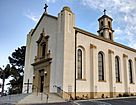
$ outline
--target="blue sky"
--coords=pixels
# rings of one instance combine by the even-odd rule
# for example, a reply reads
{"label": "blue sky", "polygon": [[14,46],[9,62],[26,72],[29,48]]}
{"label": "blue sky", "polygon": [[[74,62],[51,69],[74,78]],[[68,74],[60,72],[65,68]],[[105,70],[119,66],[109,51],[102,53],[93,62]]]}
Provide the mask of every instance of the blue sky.
{"label": "blue sky", "polygon": [[131,47],[136,48],[136,43],[135,39],[136,37],[135,33],[136,27],[136,0],[98,0],[94,1],[90,0],[0,0],[0,50],[0,54],[1,58],[0,63],[0,67],[7,64],[8,62],[8,56],[10,56],[13,51],[18,47],[25,45],[26,37],[27,33],[29,32],[31,28],[34,28],[38,20],[42,14],[44,10],[44,4],[47,3],[49,7],[48,8],[48,13],[57,16],[58,14],[64,6],[69,6],[75,15],[76,17],[76,26],[93,33],[97,34],[98,27],[98,23],[97,19],[101,16],[103,15],[103,10],[105,9],[107,10],[107,14],[113,18],[113,28],[115,31],[115,41],[116,41]]}
{"label": "blue sky", "polygon": [[8,56],[10,56],[13,51],[18,47],[25,45],[26,41],[26,36],[30,29],[35,27],[36,24],[42,14],[44,10],[44,4],[47,3],[49,7],[48,8],[48,13],[52,15],[57,16],[58,14],[64,6],[69,6],[75,15],[76,17],[76,26],[83,29],[93,33],[97,34],[98,27],[98,23],[97,19],[101,16],[103,15],[103,10],[105,9],[107,10],[107,14],[113,18],[113,28],[115,31],[114,36],[115,34],[115,41],[131,47],[136,49],[136,0],[0,0],[0,60],[0,67],[5,66],[8,62]]}

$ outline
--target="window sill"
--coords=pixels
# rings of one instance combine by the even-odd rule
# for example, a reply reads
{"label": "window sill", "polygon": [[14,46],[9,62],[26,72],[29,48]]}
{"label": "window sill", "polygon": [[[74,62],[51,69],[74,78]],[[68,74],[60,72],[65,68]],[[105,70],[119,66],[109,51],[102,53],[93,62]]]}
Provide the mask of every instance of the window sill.
{"label": "window sill", "polygon": [[75,80],[82,81],[86,81],[86,79],[77,79]]}
{"label": "window sill", "polygon": [[98,82],[106,82],[106,80],[98,80]]}

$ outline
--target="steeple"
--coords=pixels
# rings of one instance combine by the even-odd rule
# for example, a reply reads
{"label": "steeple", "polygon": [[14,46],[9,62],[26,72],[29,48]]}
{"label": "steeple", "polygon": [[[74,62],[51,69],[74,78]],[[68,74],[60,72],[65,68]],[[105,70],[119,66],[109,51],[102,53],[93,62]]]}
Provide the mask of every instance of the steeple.
{"label": "steeple", "polygon": [[106,10],[104,9],[103,13],[104,11],[104,15],[98,19],[99,23],[99,30],[97,31],[100,37],[101,36],[102,37],[110,40],[113,41],[113,34],[114,30],[112,30],[112,18],[106,15]]}

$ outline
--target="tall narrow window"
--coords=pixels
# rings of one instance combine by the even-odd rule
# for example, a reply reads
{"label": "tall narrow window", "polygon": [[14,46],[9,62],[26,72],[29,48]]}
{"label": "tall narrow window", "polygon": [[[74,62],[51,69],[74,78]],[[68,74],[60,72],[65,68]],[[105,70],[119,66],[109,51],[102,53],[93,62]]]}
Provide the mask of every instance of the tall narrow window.
{"label": "tall narrow window", "polygon": [[101,27],[103,27],[103,21],[101,21]]}
{"label": "tall narrow window", "polygon": [[116,82],[120,82],[120,71],[119,58],[117,55],[115,58],[115,70]]}
{"label": "tall narrow window", "polygon": [[102,38],[103,36],[103,32],[99,35],[101,35]]}
{"label": "tall narrow window", "polygon": [[128,62],[129,73],[129,77],[130,83],[133,83],[133,79],[132,72],[132,61],[130,59]]}
{"label": "tall narrow window", "polygon": [[110,32],[109,35],[109,39],[112,40],[112,36]]}
{"label": "tall narrow window", "polygon": [[108,23],[109,28],[111,28],[111,24],[109,20]]}
{"label": "tall narrow window", "polygon": [[80,49],[78,49],[78,79],[82,79],[82,50]]}
{"label": "tall narrow window", "polygon": [[46,44],[43,44],[42,47],[42,56],[45,56],[46,46]]}
{"label": "tall narrow window", "polygon": [[99,78],[98,76],[99,80],[104,80],[104,61],[103,57],[104,59],[103,54],[104,53],[100,52],[98,54],[98,74]]}

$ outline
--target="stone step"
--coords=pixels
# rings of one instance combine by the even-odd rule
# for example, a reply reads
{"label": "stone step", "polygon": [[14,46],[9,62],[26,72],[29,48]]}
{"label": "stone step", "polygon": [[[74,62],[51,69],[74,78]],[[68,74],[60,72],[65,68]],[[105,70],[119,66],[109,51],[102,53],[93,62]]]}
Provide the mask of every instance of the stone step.
{"label": "stone step", "polygon": [[47,94],[41,93],[30,93],[28,94],[21,94],[11,95],[0,97],[0,104],[4,104],[5,103],[10,104],[8,103],[13,104],[26,104],[41,103],[50,103],[63,102],[67,102],[56,94],[54,93],[49,94],[47,98]]}
{"label": "stone step", "polygon": [[23,99],[18,102],[18,104],[23,104],[36,103],[46,103],[47,95],[40,93],[36,94],[38,93],[33,93],[27,96]]}
{"label": "stone step", "polygon": [[56,94],[55,93],[51,93],[53,94],[50,94],[48,99],[48,103],[61,102],[67,102],[65,100]]}
{"label": "stone step", "polygon": [[14,95],[9,95],[1,97],[0,98],[0,103],[9,103],[13,104],[18,102],[20,100],[29,95],[31,94],[16,94]]}
{"label": "stone step", "polygon": [[27,96],[23,99],[18,102],[18,104],[26,104],[39,103],[50,103],[63,102],[67,102],[65,100],[60,97],[56,94],[55,93],[49,94],[48,98],[47,95],[43,93],[37,93],[39,94],[35,93],[33,93]]}

